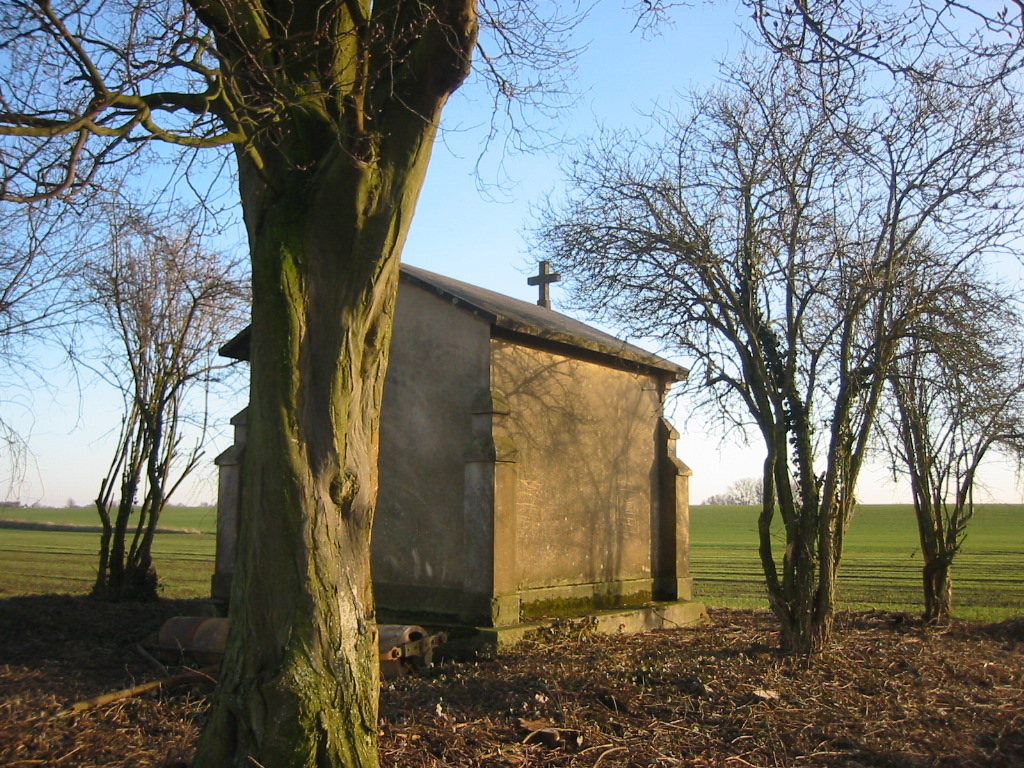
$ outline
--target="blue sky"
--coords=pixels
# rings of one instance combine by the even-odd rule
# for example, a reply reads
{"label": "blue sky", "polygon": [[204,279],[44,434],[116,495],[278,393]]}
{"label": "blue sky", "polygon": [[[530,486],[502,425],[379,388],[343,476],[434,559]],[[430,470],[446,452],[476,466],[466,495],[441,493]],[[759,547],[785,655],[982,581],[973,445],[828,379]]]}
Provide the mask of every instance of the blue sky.
{"label": "blue sky", "polygon": [[[531,225],[531,206],[547,193],[558,191],[560,154],[557,150],[524,154],[503,152],[501,136],[483,157],[479,180],[493,182],[506,175],[508,181],[489,198],[478,191],[477,167],[491,114],[491,99],[480,84],[471,82],[455,95],[445,111],[443,131],[438,142],[403,258],[406,262],[529,301],[536,301],[536,290],[525,283],[534,266],[522,234]],[[632,29],[632,16],[613,3],[598,3],[577,33],[576,43],[589,45],[578,59],[578,77],[567,85],[578,94],[574,105],[562,111],[548,130],[570,140],[583,137],[602,125],[613,128],[642,124],[652,105],[671,103],[677,94],[715,81],[719,62],[736,56],[744,46],[740,12],[729,2],[677,9],[673,24],[651,39]],[[19,423],[31,429],[35,463],[19,496],[21,500],[62,506],[70,497],[82,505],[94,496],[109,457],[119,417],[119,401],[98,385],[87,388],[79,400],[77,387],[64,385],[64,375],[57,373],[52,380],[61,395],[38,391],[32,399],[33,422],[23,416]],[[678,418],[680,458],[694,470],[690,493],[693,503],[723,490],[734,479],[761,474],[758,452],[735,445],[722,445],[716,436],[705,434],[699,426]],[[863,501],[878,503],[905,499],[904,492],[889,485],[884,470],[874,469],[864,475],[860,495]],[[212,464],[177,501],[184,503],[209,501],[216,497]],[[1019,501],[1011,473],[989,473],[1000,501]],[[242,397],[219,399],[213,407],[223,424],[244,402]],[[230,443],[226,432],[206,449],[209,461]],[[560,288],[551,289],[555,310],[559,309]]]}

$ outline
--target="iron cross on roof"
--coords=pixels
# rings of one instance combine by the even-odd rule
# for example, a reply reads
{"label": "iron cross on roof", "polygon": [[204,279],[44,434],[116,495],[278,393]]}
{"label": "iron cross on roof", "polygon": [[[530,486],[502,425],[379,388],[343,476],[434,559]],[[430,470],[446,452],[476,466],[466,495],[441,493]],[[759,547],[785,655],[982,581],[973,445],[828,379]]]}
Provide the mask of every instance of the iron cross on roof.
{"label": "iron cross on roof", "polygon": [[539,274],[528,278],[528,285],[534,285],[539,286],[539,297],[537,302],[538,306],[550,309],[551,305],[549,288],[550,284],[561,280],[560,273],[551,273],[550,268],[550,263],[546,260],[542,260],[539,266]]}

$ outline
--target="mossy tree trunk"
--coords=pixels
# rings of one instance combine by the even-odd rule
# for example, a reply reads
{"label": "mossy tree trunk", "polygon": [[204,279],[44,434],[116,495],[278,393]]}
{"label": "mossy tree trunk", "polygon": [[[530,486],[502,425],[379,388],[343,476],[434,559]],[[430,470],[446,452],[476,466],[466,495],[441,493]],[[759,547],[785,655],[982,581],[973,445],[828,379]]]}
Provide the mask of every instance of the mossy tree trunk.
{"label": "mossy tree trunk", "polygon": [[[369,541],[376,487],[377,430],[401,251],[425,173],[443,105],[469,73],[478,27],[476,0],[186,0],[194,13],[178,15],[169,7],[131,9],[97,28],[98,5],[11,9],[6,60],[14,82],[32,83],[27,96],[0,117],[0,136],[7,138],[0,198],[25,202],[77,193],[92,182],[97,169],[133,154],[142,138],[196,148],[232,144],[238,157],[240,190],[252,261],[252,393],[231,632],[219,692],[195,761],[198,766],[376,766],[377,648],[369,570]],[[505,37],[500,59],[554,54],[528,40],[542,23],[524,6],[510,18],[491,13],[490,22],[520,23],[529,33]],[[51,59],[46,81],[32,64],[41,55]]]}
{"label": "mossy tree trunk", "polygon": [[[241,191],[253,265],[252,378],[238,558],[231,603],[231,634],[212,717],[200,743],[195,766],[344,767],[377,765],[378,648],[370,575],[370,533],[377,487],[377,432],[397,287],[399,258],[425,174],[442,106],[467,73],[476,32],[475,5],[471,2],[398,2],[293,3],[268,24],[266,14],[255,14],[251,29],[237,21],[219,26],[217,13],[236,13],[236,8],[198,9],[218,35],[218,50],[235,58],[234,100],[249,109],[231,116],[252,120],[254,141],[238,149]],[[295,100],[275,105],[274,120],[261,123],[260,105],[284,93]]]}
{"label": "mossy tree trunk", "polygon": [[[769,425],[767,441],[768,457],[764,464],[764,497],[759,518],[759,555],[765,575],[769,605],[780,622],[780,645],[783,651],[808,655],[822,651],[830,641],[834,620],[837,578],[847,528],[856,506],[853,492],[862,462],[863,448],[877,402],[879,385],[848,399],[840,395],[832,424],[860,423],[855,430],[841,426],[832,430],[823,473],[815,473],[817,455],[813,446],[814,431],[801,417],[796,398],[789,398],[790,405],[773,411],[782,417],[773,422],[772,410],[760,413]],[[773,526],[777,518],[781,519],[781,532]],[[779,533],[784,543],[779,552]]]}
{"label": "mossy tree trunk", "polygon": [[364,766],[376,764],[377,644],[369,568],[370,529],[376,488],[376,435],[397,274],[397,242],[384,261],[377,258],[384,248],[363,242],[352,221],[333,238],[311,230],[336,228],[346,216],[335,204],[327,207],[301,198],[284,200],[265,213],[255,255],[251,395],[238,562],[231,606],[232,636],[213,723],[205,735],[204,754],[217,756],[198,765],[233,765],[250,756],[262,765]]}

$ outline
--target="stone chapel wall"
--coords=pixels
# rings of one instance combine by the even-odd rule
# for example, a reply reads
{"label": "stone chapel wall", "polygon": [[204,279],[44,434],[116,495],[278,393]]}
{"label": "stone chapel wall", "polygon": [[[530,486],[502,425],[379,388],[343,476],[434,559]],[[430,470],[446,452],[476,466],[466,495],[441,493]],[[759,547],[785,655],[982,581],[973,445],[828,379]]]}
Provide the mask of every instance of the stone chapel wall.
{"label": "stone chapel wall", "polygon": [[580,601],[600,606],[602,596],[611,605],[624,599],[650,599],[652,570],[652,522],[657,516],[657,432],[661,411],[657,381],[653,378],[496,339],[492,341],[492,379],[495,390],[502,392],[509,405],[508,433],[518,451],[517,575],[526,615],[531,601],[549,608]]}
{"label": "stone chapel wall", "polygon": [[[514,629],[522,622],[545,616],[588,615],[601,608],[634,608],[653,599],[659,604],[643,613],[643,626],[690,622],[700,605],[682,605],[693,597],[688,558],[688,469],[676,457],[676,433],[662,415],[661,398],[682,371],[671,366],[646,366],[591,347],[561,328],[570,321],[536,317],[541,333],[528,322],[533,315],[512,304],[508,318],[500,314],[505,299],[465,298],[414,276],[399,285],[389,369],[384,388],[380,432],[379,493],[372,540],[372,565],[378,614],[384,621],[458,621],[472,626]],[[227,603],[234,566],[240,463],[244,457],[244,412],[234,420],[237,444],[220,456],[221,484],[214,598]]]}
{"label": "stone chapel wall", "polygon": [[429,613],[457,613],[464,576],[462,522],[465,448],[470,438],[471,415],[469,406],[475,394],[487,386],[490,325],[434,295],[402,284],[397,304],[394,336],[382,410],[378,504],[373,533],[372,566],[378,605]]}

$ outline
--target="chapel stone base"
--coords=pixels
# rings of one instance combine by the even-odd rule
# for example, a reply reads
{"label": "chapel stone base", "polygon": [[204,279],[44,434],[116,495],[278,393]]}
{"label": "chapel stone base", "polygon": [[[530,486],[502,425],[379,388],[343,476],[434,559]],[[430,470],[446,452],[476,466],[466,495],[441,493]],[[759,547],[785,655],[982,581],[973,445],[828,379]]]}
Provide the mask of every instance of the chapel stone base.
{"label": "chapel stone base", "polygon": [[708,623],[708,616],[703,604],[689,601],[678,601],[663,603],[653,603],[642,606],[593,612],[577,617],[570,616],[558,619],[545,619],[497,628],[478,628],[480,645],[487,648],[500,649],[507,648],[525,639],[531,634],[541,629],[559,626],[604,634],[633,634],[656,629],[673,629],[699,626]]}
{"label": "chapel stone base", "polygon": [[430,621],[431,617],[420,617],[404,612],[380,611],[377,620],[387,623],[410,623],[416,621],[424,626],[445,631],[450,640],[441,652],[456,656],[469,652],[505,650],[543,630],[559,629],[569,632],[595,632],[601,634],[632,634],[658,629],[673,629],[702,626],[709,620],[704,604],[698,602],[681,600],[668,602],[654,602],[638,606],[616,608],[555,617],[549,616],[496,627],[463,625]]}

